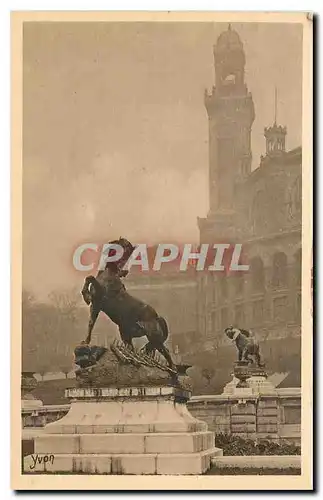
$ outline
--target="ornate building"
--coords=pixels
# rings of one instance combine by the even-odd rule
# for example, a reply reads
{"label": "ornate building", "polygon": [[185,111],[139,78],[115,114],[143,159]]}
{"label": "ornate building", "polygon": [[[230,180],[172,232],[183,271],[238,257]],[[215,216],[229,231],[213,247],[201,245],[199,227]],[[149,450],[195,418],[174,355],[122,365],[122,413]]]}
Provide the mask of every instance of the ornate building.
{"label": "ornate building", "polygon": [[214,365],[219,373],[219,385],[229,378],[228,359],[235,357],[235,351],[223,334],[223,329],[231,324],[251,329],[263,340],[263,351],[269,370],[287,372],[293,375],[293,385],[299,384],[300,364],[301,267],[301,174],[302,154],[301,147],[287,152],[285,146],[287,129],[275,123],[264,130],[266,146],[266,153],[261,159],[259,167],[251,172],[251,132],[255,114],[253,99],[244,81],[245,67],[245,55],[239,35],[230,27],[220,35],[214,48],[215,84],[210,95],[206,91],[205,102],[209,123],[209,192],[210,208],[207,217],[198,219],[201,243],[229,242],[242,244],[245,258],[250,266],[250,271],[227,273],[212,272],[201,274],[198,279],[198,329],[201,340],[199,351],[212,355]]}

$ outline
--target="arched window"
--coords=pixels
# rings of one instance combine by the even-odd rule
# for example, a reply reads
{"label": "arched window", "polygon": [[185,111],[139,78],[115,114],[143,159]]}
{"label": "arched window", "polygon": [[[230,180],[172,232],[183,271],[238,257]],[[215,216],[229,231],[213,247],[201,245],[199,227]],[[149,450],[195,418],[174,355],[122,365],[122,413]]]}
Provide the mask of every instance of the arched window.
{"label": "arched window", "polygon": [[244,327],[245,327],[245,319],[244,308],[243,304],[240,304],[235,307],[235,326],[239,328]]}
{"label": "arched window", "polygon": [[280,287],[286,287],[287,285],[287,278],[288,280],[287,272],[287,258],[286,254],[282,252],[277,252],[279,253],[274,254],[273,261],[273,266],[272,283],[273,287],[277,288]]}
{"label": "arched window", "polygon": [[228,313],[228,309],[229,308],[225,307],[221,309],[221,329],[223,330],[229,326]]}
{"label": "arched window", "polygon": [[262,259],[260,257],[256,257],[251,260],[250,266],[251,284],[252,292],[255,293],[259,293],[264,291],[265,287],[265,278],[264,267]]}
{"label": "arched window", "polygon": [[236,272],[235,277],[234,283],[235,289],[235,294],[240,297],[243,296],[244,292],[244,288],[245,276],[243,272]]}
{"label": "arched window", "polygon": [[226,276],[222,276],[219,281],[220,287],[220,300],[224,300],[227,298],[228,294],[227,278]]}

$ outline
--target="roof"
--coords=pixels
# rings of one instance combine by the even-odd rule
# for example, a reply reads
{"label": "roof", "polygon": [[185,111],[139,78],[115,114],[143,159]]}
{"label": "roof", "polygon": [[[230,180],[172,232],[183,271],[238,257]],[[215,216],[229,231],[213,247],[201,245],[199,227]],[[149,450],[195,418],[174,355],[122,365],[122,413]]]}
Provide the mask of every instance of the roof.
{"label": "roof", "polygon": [[271,171],[275,166],[279,167],[282,165],[286,164],[298,166],[302,163],[302,147],[300,146],[282,154],[275,156],[262,156],[260,164],[255,170],[253,170],[247,178],[245,182],[256,180],[259,176]]}
{"label": "roof", "polygon": [[223,51],[234,50],[238,49],[243,50],[243,45],[240,38],[238,34],[235,30],[231,29],[231,25],[229,23],[228,29],[220,34],[220,35],[217,40],[216,47],[215,47],[217,51]]}

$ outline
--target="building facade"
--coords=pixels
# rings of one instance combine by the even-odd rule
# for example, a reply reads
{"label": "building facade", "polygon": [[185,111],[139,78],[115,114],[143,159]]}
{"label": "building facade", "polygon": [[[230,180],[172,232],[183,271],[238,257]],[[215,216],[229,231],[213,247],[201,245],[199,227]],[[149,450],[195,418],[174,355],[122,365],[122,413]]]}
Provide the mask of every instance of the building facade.
{"label": "building facade", "polygon": [[244,81],[245,55],[239,35],[230,27],[220,35],[214,48],[215,85],[211,93],[205,92],[205,103],[209,124],[209,192],[210,208],[206,218],[199,218],[200,242],[212,244],[222,242],[242,243],[244,259],[250,266],[249,271],[201,273],[198,279],[198,328],[200,340],[200,347],[216,356],[214,363],[221,371],[221,360],[225,371],[224,380],[228,377],[227,361],[236,354],[222,331],[231,324],[253,330],[263,343],[263,351],[268,369],[292,373],[295,386],[299,382],[300,368],[301,280],[301,186],[302,154],[301,147],[286,152],[285,143],[287,129],[275,123],[264,130],[266,150],[258,168],[252,171],[251,132],[255,114],[253,99]]}

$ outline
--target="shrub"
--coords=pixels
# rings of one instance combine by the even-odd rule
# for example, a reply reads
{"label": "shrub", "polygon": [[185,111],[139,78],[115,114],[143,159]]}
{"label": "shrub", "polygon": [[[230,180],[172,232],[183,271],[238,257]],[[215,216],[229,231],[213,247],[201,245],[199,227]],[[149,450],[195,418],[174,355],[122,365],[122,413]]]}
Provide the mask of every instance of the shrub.
{"label": "shrub", "polygon": [[223,455],[231,456],[242,455],[301,455],[301,447],[297,445],[285,441],[281,442],[276,442],[268,440],[262,440],[258,442],[253,440],[231,435],[223,434],[216,434],[215,439],[215,446],[221,448],[223,451]]}

